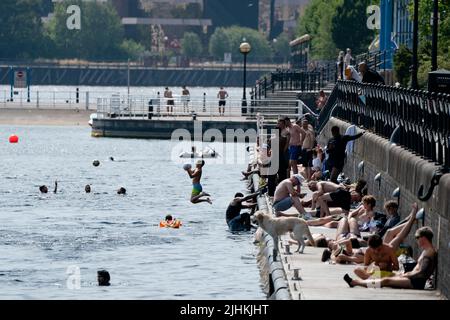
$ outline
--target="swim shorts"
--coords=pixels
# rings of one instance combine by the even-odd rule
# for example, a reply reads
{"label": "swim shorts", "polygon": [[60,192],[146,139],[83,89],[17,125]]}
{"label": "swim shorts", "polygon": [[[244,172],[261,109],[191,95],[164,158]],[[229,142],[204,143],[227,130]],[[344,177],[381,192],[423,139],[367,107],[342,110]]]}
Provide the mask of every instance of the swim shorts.
{"label": "swim shorts", "polygon": [[299,161],[298,160],[298,159],[300,155],[302,148],[301,150],[301,146],[295,146],[291,145],[293,146],[289,146],[289,160]]}
{"label": "swim shorts", "polygon": [[202,191],[202,185],[199,183],[195,183],[197,184],[193,184],[192,195],[194,196],[198,196]]}

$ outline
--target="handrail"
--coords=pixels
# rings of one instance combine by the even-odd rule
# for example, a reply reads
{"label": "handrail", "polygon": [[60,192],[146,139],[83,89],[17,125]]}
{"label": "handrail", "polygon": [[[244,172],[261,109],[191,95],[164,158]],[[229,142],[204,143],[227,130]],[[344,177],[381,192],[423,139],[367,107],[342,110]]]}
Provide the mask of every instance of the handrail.
{"label": "handrail", "polygon": [[399,135],[398,144],[422,157],[446,168],[450,168],[450,95],[382,85],[367,84],[350,81],[339,81],[336,86],[337,93],[336,116],[346,121],[363,127],[381,136],[389,138],[397,127]]}

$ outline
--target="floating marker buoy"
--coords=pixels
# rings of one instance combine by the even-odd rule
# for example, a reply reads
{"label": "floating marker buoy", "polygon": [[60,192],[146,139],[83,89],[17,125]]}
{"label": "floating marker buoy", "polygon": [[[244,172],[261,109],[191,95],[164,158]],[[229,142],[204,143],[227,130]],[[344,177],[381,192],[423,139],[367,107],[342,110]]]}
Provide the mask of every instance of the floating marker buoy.
{"label": "floating marker buoy", "polygon": [[98,160],[94,160],[93,162],[93,166],[97,167],[98,165],[99,167],[100,163]]}
{"label": "floating marker buoy", "polygon": [[19,139],[17,135],[14,134],[9,137],[9,142],[12,143],[18,143]]}

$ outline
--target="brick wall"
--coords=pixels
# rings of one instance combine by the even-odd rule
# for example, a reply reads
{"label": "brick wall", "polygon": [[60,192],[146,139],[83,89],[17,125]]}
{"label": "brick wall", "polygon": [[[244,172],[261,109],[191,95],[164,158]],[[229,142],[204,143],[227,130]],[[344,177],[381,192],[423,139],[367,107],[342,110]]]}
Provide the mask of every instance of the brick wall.
{"label": "brick wall", "polygon": [[[427,193],[434,171],[439,167],[397,146],[390,144],[388,140],[367,132],[366,134],[355,142],[353,153],[347,157],[344,173],[354,181],[360,177],[368,181],[369,194],[374,195],[377,200],[377,210],[382,211],[384,200],[397,200],[391,196],[396,187],[400,187],[400,212],[402,219],[408,215],[413,201],[417,203],[426,210],[425,225],[431,227],[434,232],[433,243],[438,250],[439,261],[438,268],[437,285],[442,294],[448,298],[450,294],[450,235],[449,230],[450,208],[450,174],[445,175],[441,178],[440,183],[435,189],[431,198],[426,202],[420,201],[417,196],[419,187],[423,184]],[[318,138],[320,144],[325,145],[331,135],[331,126],[340,126],[342,134],[351,124],[332,118],[327,124]],[[416,245],[414,237],[415,226],[406,242],[413,245],[415,259],[421,251]],[[373,178],[380,172],[382,177],[380,186]],[[359,162],[364,160],[364,172],[359,172],[358,167]]]}

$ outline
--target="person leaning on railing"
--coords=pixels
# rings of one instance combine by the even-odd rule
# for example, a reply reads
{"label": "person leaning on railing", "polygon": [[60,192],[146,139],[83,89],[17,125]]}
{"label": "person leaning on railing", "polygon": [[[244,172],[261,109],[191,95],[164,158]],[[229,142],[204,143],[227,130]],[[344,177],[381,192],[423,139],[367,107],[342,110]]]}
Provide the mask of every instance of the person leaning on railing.
{"label": "person leaning on railing", "polygon": [[362,82],[364,83],[381,84],[385,84],[384,78],[377,72],[369,68],[366,62],[361,62],[358,66],[360,72],[362,77]]}

